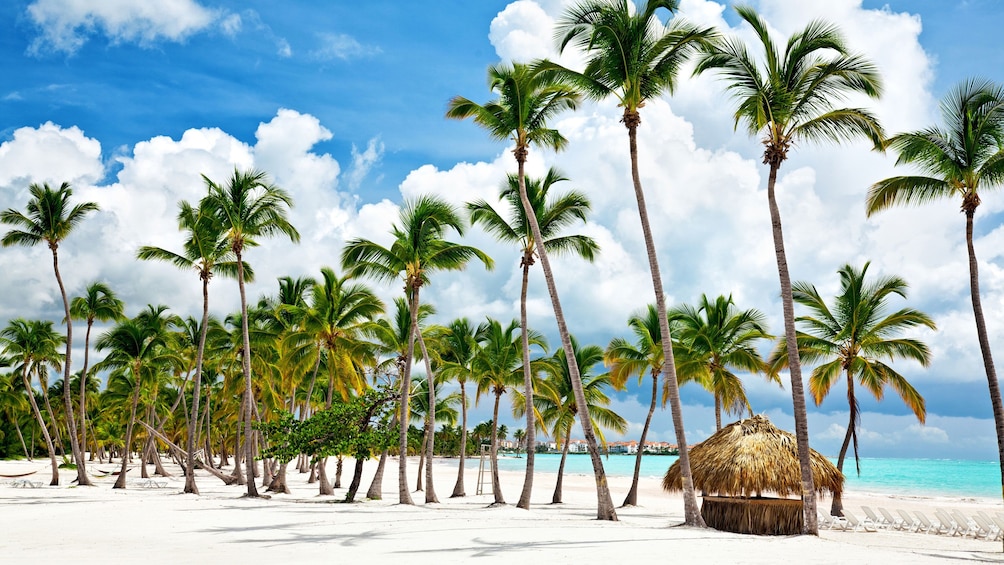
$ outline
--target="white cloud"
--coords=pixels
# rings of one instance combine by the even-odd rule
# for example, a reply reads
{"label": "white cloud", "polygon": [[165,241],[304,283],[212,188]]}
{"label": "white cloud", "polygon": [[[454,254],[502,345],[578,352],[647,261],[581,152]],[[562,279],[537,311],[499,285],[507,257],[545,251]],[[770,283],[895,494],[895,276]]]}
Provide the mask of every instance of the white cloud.
{"label": "white cloud", "polygon": [[[35,39],[31,47],[31,52],[40,53],[51,51],[73,53],[83,45],[91,34],[98,31],[106,35],[113,43],[134,42],[145,45],[161,40],[182,41],[191,34],[207,29],[220,15],[219,11],[209,9],[192,0],[162,0],[154,3],[141,0],[36,0],[26,8],[31,21],[41,28],[42,35]],[[227,19],[225,30],[232,26],[233,22]]]}
{"label": "white cloud", "polygon": [[11,140],[0,144],[0,187],[9,186],[23,194],[27,194],[27,185],[33,182],[47,182],[57,186],[63,182],[75,184],[97,182],[104,174],[104,168],[100,160],[101,148],[98,140],[86,137],[78,127],[63,128],[49,121],[36,128],[24,127],[15,130]]}
{"label": "white cloud", "polygon": [[356,193],[360,188],[363,181],[375,165],[379,163],[385,150],[384,145],[377,137],[369,141],[365,150],[360,152],[354,143],[351,148],[352,164],[349,172],[347,175],[347,188]]}
{"label": "white cloud", "polygon": [[380,47],[364,45],[352,36],[342,33],[321,33],[317,35],[321,45],[310,54],[317,59],[326,61],[335,59],[346,60],[375,55],[381,52]]}

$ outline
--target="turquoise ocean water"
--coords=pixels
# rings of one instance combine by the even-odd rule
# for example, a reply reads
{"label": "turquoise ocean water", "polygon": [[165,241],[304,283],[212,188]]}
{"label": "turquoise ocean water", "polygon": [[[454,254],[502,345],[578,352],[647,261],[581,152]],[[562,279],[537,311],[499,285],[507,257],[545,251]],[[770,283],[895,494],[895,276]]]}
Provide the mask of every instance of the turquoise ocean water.
{"label": "turquoise ocean water", "polygon": [[[999,463],[991,461],[977,461],[934,459],[901,459],[861,458],[861,476],[855,474],[853,458],[845,461],[846,489],[851,492],[876,493],[911,496],[926,496],[961,498],[981,498],[1001,500],[1001,477]],[[661,479],[667,468],[678,459],[674,456],[643,456],[640,476]],[[635,455],[610,455],[603,458],[605,472],[612,476],[632,476],[634,467]],[[592,475],[592,469],[589,457],[584,454],[570,454],[566,463],[566,473]],[[536,454],[535,469],[541,472],[557,472],[560,454]],[[504,457],[499,460],[500,469],[518,471],[525,469],[525,458]]]}

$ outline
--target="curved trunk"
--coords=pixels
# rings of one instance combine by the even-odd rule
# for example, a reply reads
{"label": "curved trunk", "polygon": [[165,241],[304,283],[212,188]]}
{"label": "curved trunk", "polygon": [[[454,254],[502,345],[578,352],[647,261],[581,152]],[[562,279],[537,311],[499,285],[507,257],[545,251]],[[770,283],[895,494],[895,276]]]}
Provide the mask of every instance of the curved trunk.
{"label": "curved trunk", "polygon": [[244,452],[247,481],[247,497],[259,497],[255,482],[254,446],[252,424],[252,409],[253,397],[250,362],[251,352],[249,338],[248,315],[242,255],[240,250],[235,250],[241,305],[242,347],[242,367],[245,384],[244,397],[244,431]]}
{"label": "curved trunk", "polygon": [[428,389],[428,400],[429,404],[426,425],[426,450],[425,454],[426,464],[425,472],[426,476],[425,503],[439,503],[433,484],[433,465],[432,465],[434,450],[435,400],[435,379],[431,367],[429,355],[421,332],[417,324],[417,320],[413,320],[413,327],[423,355],[423,360],[427,375]]}
{"label": "curved trunk", "polygon": [[[79,397],[79,430],[80,438],[79,442],[82,459],[87,459],[83,456],[87,451],[86,394],[87,374],[89,366],[89,339],[93,323],[93,319],[88,319],[85,337],[84,363],[82,367]],[[91,460],[93,460],[93,452],[91,452]],[[88,485],[93,484],[88,481]]]}
{"label": "curved trunk", "polygon": [[818,524],[814,481],[811,470],[806,408],[799,355],[796,338],[791,283],[784,247],[781,220],[775,197],[775,186],[779,164],[771,162],[768,183],[768,197],[772,226],[773,239],[781,289],[789,372],[791,381],[796,438],[801,474],[804,523],[803,534],[818,535]]}
{"label": "curved trunk", "polygon": [[520,312],[522,359],[523,364],[526,423],[525,437],[527,449],[527,457],[523,488],[516,507],[529,510],[533,483],[534,465],[535,421],[533,399],[533,382],[529,354],[529,347],[527,331],[527,297],[529,269],[532,263],[532,251],[524,254],[522,262],[522,280],[520,306]]}
{"label": "curved trunk", "polygon": [[462,409],[462,427],[460,445],[458,472],[457,480],[454,487],[451,497],[465,497],[464,477],[466,453],[467,435],[467,404],[465,386],[465,380],[461,380],[460,385]]}
{"label": "curved trunk", "polygon": [[16,417],[11,419],[15,426],[16,431],[24,452],[26,458],[30,463],[33,459],[27,448],[26,444],[24,440],[23,435]]}
{"label": "curved trunk", "polygon": [[203,278],[203,310],[197,354],[195,375],[193,385],[193,397],[187,442],[186,480],[183,493],[200,494],[194,476],[194,454],[197,437],[201,391],[201,380],[203,367],[205,344],[208,326],[209,311],[208,278]]}
{"label": "curved trunk", "polygon": [[354,502],[355,496],[358,490],[361,480],[363,470],[364,456],[357,456],[355,459],[353,475],[345,499],[346,502]]}
{"label": "curved trunk", "polygon": [[682,415],[682,405],[680,399],[670,332],[666,314],[665,295],[653,237],[638,169],[637,128],[640,122],[637,112],[629,113],[626,108],[624,115],[624,122],[628,129],[632,180],[649,263],[661,333],[661,343],[664,355],[663,374],[678,446],[684,497],[685,523],[690,526],[705,527],[704,522],[697,505]]}
{"label": "curved trunk", "polygon": [[658,373],[653,371],[652,378],[652,388],[650,405],[639,442],[636,457],[633,475],[632,484],[622,506],[637,506],[637,496],[640,473],[640,469],[646,440],[647,436],[656,406],[658,389]]}
{"label": "curved trunk", "polygon": [[418,307],[419,291],[418,287],[406,289],[408,293],[411,328],[409,335],[407,358],[404,368],[404,374],[401,380],[401,397],[399,402],[400,406],[398,420],[400,424],[399,441],[399,504],[414,504],[408,488],[407,477],[408,425],[410,421],[410,401],[411,369],[414,351],[415,334],[418,324]]}
{"label": "curved trunk", "polygon": [[[563,349],[568,362],[570,377],[577,406],[583,407],[579,414],[581,427],[589,449],[597,492],[597,519],[616,521],[617,515],[609,493],[609,488],[584,394],[579,370],[572,347],[566,322],[563,313],[546,250],[542,246],[538,252],[555,316]],[[535,241],[543,241],[538,222],[526,192],[524,167],[526,155],[526,149],[517,147],[516,158],[518,165],[518,183],[521,203],[528,219]]]}
{"label": "curved trunk", "polygon": [[287,470],[289,462],[287,462],[280,465],[276,476],[272,481],[268,489],[269,492],[279,492],[285,494],[290,494],[291,492],[287,483]]}
{"label": "curved trunk", "polygon": [[384,472],[388,455],[388,450],[384,449],[381,454],[376,471],[366,494],[366,499],[377,500],[382,500],[382,484]]}
{"label": "curved trunk", "polygon": [[[65,321],[67,329],[66,338],[66,349],[64,363],[64,369],[63,392],[68,432],[70,439],[72,456],[77,465],[77,479],[78,485],[92,486],[92,483],[86,473],[86,462],[83,457],[78,440],[77,431],[71,397],[70,387],[72,339],[72,323],[69,304],[64,285],[58,267],[58,259],[56,247],[52,245],[53,266],[55,275],[61,294],[64,307]],[[81,382],[86,382],[86,374],[84,374]]]}
{"label": "curved trunk", "polygon": [[334,494],[332,486],[327,478],[326,467],[327,457],[320,459],[317,463],[317,474],[319,486],[319,495],[326,496],[330,496]]}
{"label": "curved trunk", "polygon": [[494,502],[491,506],[505,505],[505,501],[502,493],[498,469],[497,453],[498,447],[498,437],[497,433],[498,425],[498,411],[502,392],[500,391],[495,393],[495,398],[492,425],[492,433],[490,455],[492,475],[492,482],[494,498]]}
{"label": "curved trunk", "polygon": [[422,442],[420,450],[420,457],[418,465],[417,474],[418,476],[416,482],[416,492],[423,491],[423,472],[425,463],[426,451],[426,445],[428,440],[427,429],[423,434]]}
{"label": "curved trunk", "polygon": [[57,422],[56,415],[51,405],[47,390],[47,383],[42,381],[39,374],[40,384],[40,389],[42,394],[43,402],[54,428],[53,430],[54,438],[54,447],[58,445],[60,453],[65,455],[64,443]]}
{"label": "curved trunk", "polygon": [[[1002,403],[1000,388],[993,361],[980,298],[978,269],[973,240],[973,220],[975,209],[966,211],[966,238],[969,261],[971,297],[980,347],[988,383],[995,423],[1001,471],[1004,473],[1004,407]],[[1002,496],[1004,496],[1004,475],[1002,475]]]}
{"label": "curved trunk", "polygon": [[27,376],[28,370],[28,363],[26,362],[24,371],[22,375],[23,382],[32,408],[44,438],[49,452],[52,474],[50,486],[58,486],[59,480],[58,462],[56,458],[54,446],[35,398]]}
{"label": "curved trunk", "polygon": [[[842,473],[846,454],[853,436],[855,440],[855,456],[858,474],[860,475],[860,464],[857,457],[856,427],[857,417],[857,404],[854,394],[853,379],[849,368],[847,371],[847,396],[849,404],[849,420],[846,432],[838,456],[837,468]],[[831,508],[830,512],[831,516],[843,516],[842,498],[841,493],[835,493],[832,498]]]}
{"label": "curved trunk", "polygon": [[561,457],[557,473],[557,476],[555,488],[552,498],[552,504],[557,504],[562,503],[563,485],[563,475],[569,447],[571,429],[570,428],[566,434]]}
{"label": "curved trunk", "polygon": [[[127,467],[131,451],[131,445],[133,438],[133,431],[139,399],[141,384],[140,375],[141,371],[138,366],[134,371],[135,381],[133,396],[131,403],[130,418],[127,424],[126,434],[124,443],[119,475],[112,488],[115,489],[126,489],[126,479]],[[141,460],[141,465],[145,472],[145,461]]]}

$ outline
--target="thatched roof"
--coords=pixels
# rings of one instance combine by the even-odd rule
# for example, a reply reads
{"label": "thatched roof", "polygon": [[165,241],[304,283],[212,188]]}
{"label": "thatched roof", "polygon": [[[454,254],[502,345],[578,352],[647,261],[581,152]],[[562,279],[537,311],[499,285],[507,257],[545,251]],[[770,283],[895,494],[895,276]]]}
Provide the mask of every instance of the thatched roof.
{"label": "thatched roof", "polygon": [[[762,493],[774,493],[782,498],[790,495],[801,496],[801,475],[795,435],[777,428],[764,416],[757,415],[726,426],[703,442],[694,446],[689,452],[694,487],[708,494],[744,497],[758,496]],[[837,494],[842,491],[844,476],[832,463],[816,451],[810,449],[810,458],[816,492]],[[682,490],[680,466],[678,461],[670,466],[663,479],[663,488],[669,491]]]}

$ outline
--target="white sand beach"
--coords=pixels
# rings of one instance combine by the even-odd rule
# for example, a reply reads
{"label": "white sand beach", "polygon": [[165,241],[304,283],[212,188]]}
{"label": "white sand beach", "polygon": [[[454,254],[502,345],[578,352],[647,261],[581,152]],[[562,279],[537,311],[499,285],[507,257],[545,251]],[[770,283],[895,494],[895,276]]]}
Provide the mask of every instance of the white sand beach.
{"label": "white sand beach", "polygon": [[[447,563],[471,560],[487,563],[707,563],[872,563],[876,564],[974,562],[1004,563],[1001,541],[880,529],[876,532],[820,530],[820,536],[758,537],[677,526],[683,518],[682,497],[662,492],[658,479],[642,479],[638,507],[618,509],[619,523],[596,521],[593,476],[566,475],[563,505],[550,505],[555,476],[547,472],[535,475],[533,505],[529,511],[516,508],[524,474],[507,471],[501,478],[508,506],[488,509],[492,495],[476,495],[477,460],[468,461],[465,498],[449,498],[456,476],[456,459],[435,460],[435,487],[441,503],[425,505],[423,493],[413,494],[417,506],[397,505],[397,460],[391,458],[383,484],[384,500],[341,505],[345,490],[337,489],[334,497],[323,497],[295,469],[289,473],[290,495],[272,495],[270,499],[242,499],[246,487],[226,485],[210,475],[197,472],[201,496],[182,494],[183,481],[176,466],[167,467],[175,476],[155,479],[153,488],[142,488],[138,469],[133,470],[126,490],[112,490],[113,477],[94,478],[95,487],[75,487],[73,472],[63,471],[60,487],[16,488],[8,478],[0,490],[0,563],[184,563],[191,562],[282,563],[315,559],[322,563],[348,559],[371,563]],[[980,509],[990,514],[1004,510],[1001,503],[988,500],[882,496],[849,492],[844,506],[862,518],[861,505],[921,511],[933,518],[935,508],[956,508],[968,515]],[[0,474],[11,475],[37,470],[35,474],[17,479],[49,484],[50,473],[46,461],[0,461]],[[608,481],[616,504],[630,486],[630,478],[614,477]],[[361,490],[364,494],[377,463],[367,463]],[[414,458],[408,480],[415,482],[418,458]],[[346,462],[343,486],[351,477],[351,462]],[[112,470],[118,466],[91,464],[90,469]],[[819,508],[828,510],[829,499],[823,499]]]}

